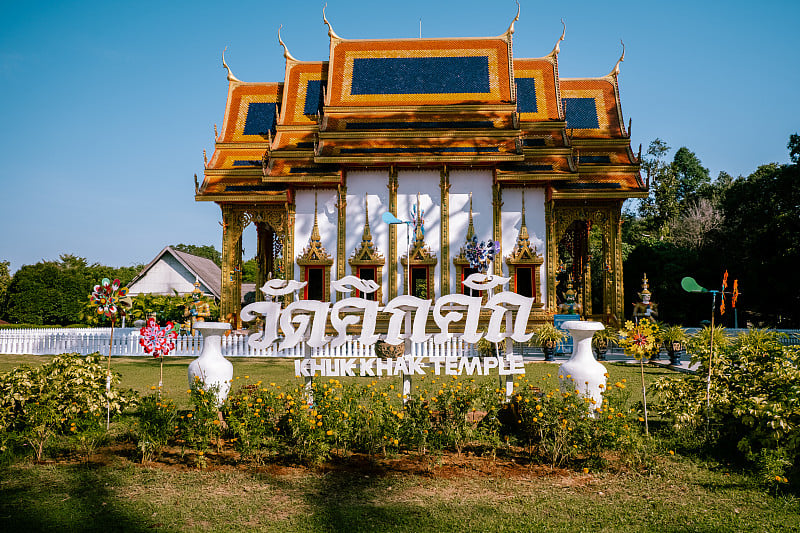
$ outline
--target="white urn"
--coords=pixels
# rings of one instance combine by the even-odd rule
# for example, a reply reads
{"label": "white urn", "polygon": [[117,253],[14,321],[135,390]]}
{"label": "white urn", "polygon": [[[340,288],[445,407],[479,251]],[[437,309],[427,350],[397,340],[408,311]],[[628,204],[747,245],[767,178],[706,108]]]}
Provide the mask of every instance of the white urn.
{"label": "white urn", "polygon": [[573,349],[572,356],[559,367],[560,385],[562,392],[578,392],[582,397],[594,400],[593,409],[600,408],[603,400],[602,394],[606,386],[606,368],[600,363],[595,360],[591,346],[592,337],[595,332],[606,328],[599,322],[573,320],[564,322],[561,327],[569,332],[573,339]]}
{"label": "white urn", "polygon": [[188,372],[188,378],[190,387],[194,384],[197,377],[202,385],[203,389],[207,391],[213,387],[217,386],[217,402],[220,406],[228,396],[233,375],[233,364],[223,357],[221,351],[221,338],[231,327],[230,323],[218,322],[196,322],[193,328],[201,333],[204,341],[203,348],[198,358],[189,365]]}

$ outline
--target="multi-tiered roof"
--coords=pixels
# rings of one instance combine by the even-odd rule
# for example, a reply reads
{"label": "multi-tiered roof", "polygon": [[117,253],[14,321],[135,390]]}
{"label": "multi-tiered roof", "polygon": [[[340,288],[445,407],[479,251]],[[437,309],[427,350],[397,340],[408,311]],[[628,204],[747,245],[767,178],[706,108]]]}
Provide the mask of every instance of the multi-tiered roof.
{"label": "multi-tiered roof", "polygon": [[247,83],[236,79],[227,66],[229,85],[225,118],[196,199],[229,202],[282,200],[291,188],[341,184],[343,171],[351,168],[421,166],[484,167],[493,169],[496,181],[507,185],[538,184],[548,187],[550,198],[627,198],[646,194],[639,173],[639,159],[631,152],[629,132],[624,128],[618,89],[619,60],[610,74],[597,78],[560,79],[557,62],[563,34],[550,54],[536,59],[515,59],[512,52],[513,23],[503,35],[488,38],[351,40],[338,37],[325,19],[330,39],[329,61],[305,62],[293,58],[283,42],[286,67],[283,83]]}

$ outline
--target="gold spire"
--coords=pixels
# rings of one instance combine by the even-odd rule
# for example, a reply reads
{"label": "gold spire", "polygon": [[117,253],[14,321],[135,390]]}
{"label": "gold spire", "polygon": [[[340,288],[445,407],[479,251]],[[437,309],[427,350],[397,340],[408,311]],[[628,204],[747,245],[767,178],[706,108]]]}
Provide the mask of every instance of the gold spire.
{"label": "gold spire", "polygon": [[372,238],[369,223],[368,200],[368,195],[365,191],[365,224],[362,237],[362,247],[365,246],[372,248]]}
{"label": "gold spire", "polygon": [[279,43],[284,49],[284,57],[288,60],[297,62],[298,60],[292,56],[290,52],[289,53],[288,48],[284,42],[282,41],[280,33],[282,27],[282,23],[279,27],[278,34],[278,39]]}
{"label": "gold spire", "polygon": [[622,53],[620,57],[612,70],[609,75],[615,77],[619,75],[620,71],[620,63],[624,61],[625,53],[625,46],[623,41],[621,39],[622,49]]}
{"label": "gold spire", "polygon": [[565,37],[566,28],[565,23],[563,18],[561,19],[562,27],[562,33],[555,45],[553,49],[549,55],[552,57],[557,56],[560,52],[560,42],[564,41]]}
{"label": "gold spire", "polygon": [[227,80],[230,82],[241,82],[232,72],[230,68],[227,64],[225,60],[225,52],[227,49],[227,45],[222,52],[222,62],[223,68],[225,68],[227,72]]}
{"label": "gold spire", "polygon": [[310,239],[312,243],[319,243],[321,240],[321,238],[318,226],[317,211],[318,207],[317,206],[317,192],[315,190],[315,197],[314,219],[313,226],[311,235]]}
{"label": "gold spire", "polygon": [[325,10],[327,6],[327,2],[323,7],[323,21],[328,27],[328,34],[330,38],[341,40],[341,38],[336,34],[332,28],[332,26],[327,19],[325,14]]}
{"label": "gold spire", "polygon": [[467,233],[466,237],[466,241],[469,242],[472,240],[475,235],[475,232],[473,222],[473,213],[472,196],[472,192],[470,192],[469,197],[469,220]]}
{"label": "gold spire", "polygon": [[317,206],[317,192],[315,191],[315,197],[314,220],[311,234],[309,239],[308,244],[298,258],[298,264],[305,266],[312,264],[319,264],[328,265],[332,264],[332,259],[323,246],[318,225]]}
{"label": "gold spire", "polygon": [[642,285],[642,290],[640,294],[651,294],[647,287],[649,287],[647,278],[646,273],[643,274]]}
{"label": "gold spire", "polygon": [[415,224],[415,239],[414,248],[424,245],[424,233],[423,222],[421,214],[420,205],[420,194],[418,191],[417,196],[417,210]]}

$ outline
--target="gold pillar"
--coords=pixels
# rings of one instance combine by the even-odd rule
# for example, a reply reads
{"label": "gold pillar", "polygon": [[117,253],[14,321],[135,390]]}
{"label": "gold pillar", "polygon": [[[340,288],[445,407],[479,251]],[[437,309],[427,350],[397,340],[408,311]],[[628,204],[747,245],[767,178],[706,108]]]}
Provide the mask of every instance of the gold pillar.
{"label": "gold pillar", "polygon": [[450,281],[449,270],[450,266],[449,255],[449,192],[450,188],[449,173],[445,165],[440,173],[441,208],[440,225],[441,229],[440,236],[440,255],[441,259],[440,266],[440,294],[443,296],[450,293]]}
{"label": "gold pillar", "polygon": [[[337,196],[338,194],[337,203],[338,214],[337,225],[337,238],[336,267],[337,279],[343,278],[346,274],[346,252],[345,248],[346,244],[346,218],[347,192],[346,181],[338,187]],[[346,294],[337,292],[336,297],[337,301],[347,296]]]}
{"label": "gold pillar", "polygon": [[256,261],[257,265],[256,278],[255,301],[264,301],[264,295],[260,288],[264,285],[271,270],[269,265],[272,254],[272,244],[273,232],[269,230],[266,224],[262,222],[255,223],[257,234],[257,248]]}
{"label": "gold pillar", "polygon": [[547,282],[546,284],[547,312],[553,313],[557,310],[556,285],[556,275],[558,268],[558,237],[556,234],[556,229],[554,211],[554,202],[548,199],[545,203],[546,246],[546,272]]}
{"label": "gold pillar", "polygon": [[[395,298],[398,294],[397,265],[398,250],[397,252],[397,225],[392,223],[389,227],[389,244],[388,259],[389,275],[388,300]],[[389,181],[387,186],[389,190],[389,210],[393,215],[397,216],[397,198],[398,182],[396,169],[392,167],[389,174]]]}
{"label": "gold pillar", "polygon": [[493,263],[494,274],[500,276],[502,275],[502,245],[502,219],[501,215],[503,203],[502,200],[502,192],[499,183],[494,183],[492,190],[493,196],[493,240],[499,244],[499,250],[496,251],[496,259]]}
{"label": "gold pillar", "polygon": [[611,229],[613,233],[612,246],[612,255],[613,259],[612,266],[612,270],[614,289],[614,305],[612,305],[612,311],[621,324],[624,319],[624,298],[623,275],[622,242],[622,219],[621,215],[623,202],[621,200],[613,213],[611,224]]}
{"label": "gold pillar", "polygon": [[223,229],[221,287],[220,320],[225,321],[231,316],[238,316],[241,299],[241,238],[245,224],[243,214],[240,209],[230,205],[222,204]]}
{"label": "gold pillar", "polygon": [[287,214],[286,227],[286,231],[284,237],[284,269],[286,280],[294,280],[294,274],[295,256],[294,247],[294,236],[296,213],[296,206],[293,194],[291,200],[286,205]]}

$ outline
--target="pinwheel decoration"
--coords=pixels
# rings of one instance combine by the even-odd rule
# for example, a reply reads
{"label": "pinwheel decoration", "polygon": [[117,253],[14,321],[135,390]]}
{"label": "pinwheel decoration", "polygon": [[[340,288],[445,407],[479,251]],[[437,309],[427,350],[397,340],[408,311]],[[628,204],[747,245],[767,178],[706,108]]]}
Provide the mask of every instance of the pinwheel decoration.
{"label": "pinwheel decoration", "polygon": [[178,337],[177,327],[169,320],[164,328],[160,327],[154,318],[149,318],[145,326],[140,329],[140,338],[139,343],[144,349],[145,353],[152,355],[160,360],[160,377],[158,387],[159,398],[163,385],[163,357],[176,347],[174,340]]}
{"label": "pinwheel decoration", "polygon": [[94,286],[92,294],[89,297],[92,304],[97,306],[97,314],[104,315],[114,321],[117,315],[124,312],[122,308],[130,304],[124,299],[127,297],[128,289],[120,286],[122,282],[118,279],[111,281],[107,278],[103,278],[100,284]]}
{"label": "pinwheel decoration", "polygon": [[465,248],[465,257],[469,263],[471,268],[478,270],[481,273],[485,273],[489,270],[489,266],[494,257],[500,250],[499,242],[495,241],[478,241],[477,237],[473,236],[472,240],[468,242]]}
{"label": "pinwheel decoration", "polygon": [[110,406],[111,374],[110,367],[114,328],[117,316],[124,315],[124,308],[131,306],[131,300],[127,295],[129,289],[122,287],[119,279],[114,279],[113,282],[107,278],[103,278],[100,284],[94,286],[93,291],[89,296],[90,303],[96,306],[97,314],[104,315],[111,320],[111,330],[109,344],[106,384],[106,389],[108,394],[107,401],[107,430],[110,423]]}
{"label": "pinwheel decoration", "polygon": [[146,354],[151,354],[156,358],[166,355],[176,347],[174,341],[177,337],[177,332],[175,327],[172,322],[167,322],[164,328],[160,327],[154,318],[149,318],[145,326],[140,329],[140,338],[139,342]]}

